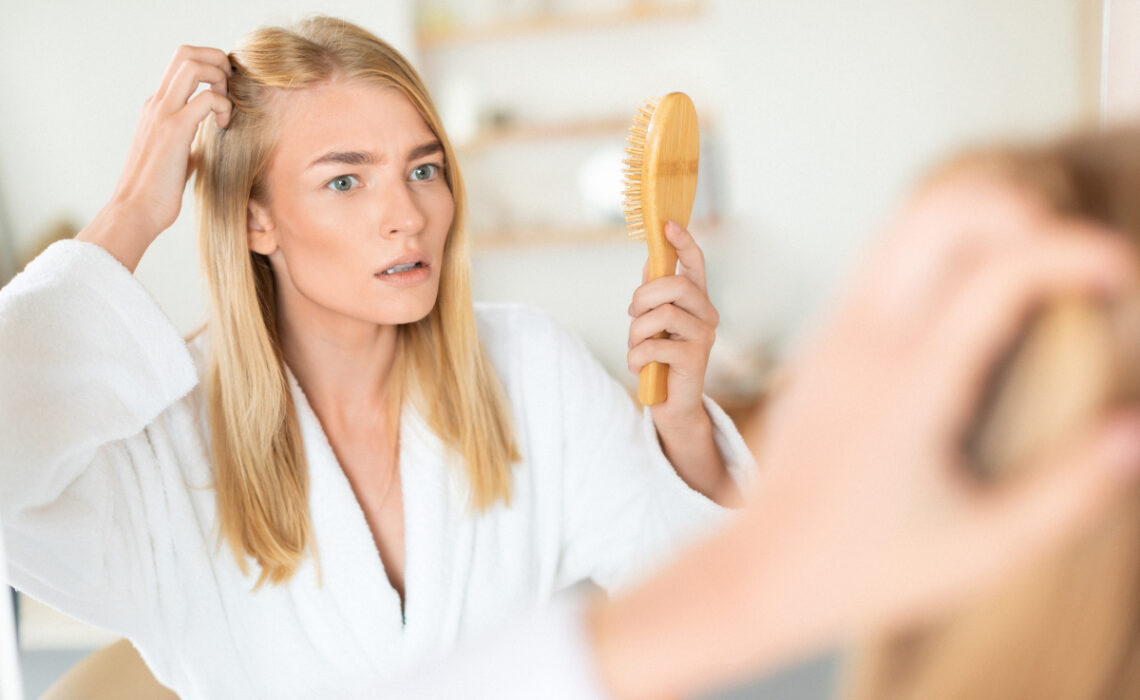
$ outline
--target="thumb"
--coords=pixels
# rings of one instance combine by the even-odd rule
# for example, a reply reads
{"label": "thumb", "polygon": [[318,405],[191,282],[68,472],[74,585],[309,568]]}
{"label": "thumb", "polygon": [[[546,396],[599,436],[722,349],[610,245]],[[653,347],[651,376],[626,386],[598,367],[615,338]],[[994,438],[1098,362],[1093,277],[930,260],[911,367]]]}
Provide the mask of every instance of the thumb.
{"label": "thumb", "polygon": [[1003,554],[994,561],[996,566],[1012,565],[1018,557],[1031,558],[1090,528],[1140,482],[1140,410],[1129,409],[1119,411],[1101,420],[1062,447],[1027,467],[1021,474],[982,502],[979,535],[989,541],[993,552]]}

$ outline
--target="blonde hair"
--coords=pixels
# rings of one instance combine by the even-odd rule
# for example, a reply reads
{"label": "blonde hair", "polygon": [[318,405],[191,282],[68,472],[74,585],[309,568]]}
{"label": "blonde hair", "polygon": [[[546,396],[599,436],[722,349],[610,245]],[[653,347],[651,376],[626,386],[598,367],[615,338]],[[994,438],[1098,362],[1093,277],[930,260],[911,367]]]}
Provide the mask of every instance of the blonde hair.
{"label": "blonde hair", "polygon": [[288,383],[276,318],[275,279],[267,258],[247,249],[248,201],[264,196],[263,181],[275,140],[274,102],[281,96],[334,76],[397,87],[412,102],[444,148],[445,176],[455,202],[455,216],[446,242],[436,305],[424,319],[399,327],[390,398],[397,408],[408,394],[436,434],[465,463],[472,507],[479,511],[510,500],[511,464],[519,459],[511,428],[508,405],[495,372],[479,343],[470,292],[463,186],[453,151],[426,90],[414,69],[395,49],[354,24],[327,17],[315,17],[288,28],[263,28],[250,33],[230,56],[234,71],[228,91],[235,108],[228,128],[221,131],[208,119],[199,138],[196,195],[199,210],[201,254],[210,293],[208,402],[220,532],[245,573],[249,557],[261,568],[257,584],[287,582],[314,544],[308,506],[308,473],[297,415]]}
{"label": "blonde hair", "polygon": [[[1140,494],[1130,494],[1092,530],[1005,586],[946,619],[919,629],[894,631],[867,642],[855,653],[846,694],[851,700],[1067,700],[1140,698]],[[1107,133],[1077,135],[1041,148],[993,150],[961,159],[948,169],[986,168],[1029,188],[1063,213],[1099,221],[1122,231],[1140,249],[1140,130],[1129,128]]]}

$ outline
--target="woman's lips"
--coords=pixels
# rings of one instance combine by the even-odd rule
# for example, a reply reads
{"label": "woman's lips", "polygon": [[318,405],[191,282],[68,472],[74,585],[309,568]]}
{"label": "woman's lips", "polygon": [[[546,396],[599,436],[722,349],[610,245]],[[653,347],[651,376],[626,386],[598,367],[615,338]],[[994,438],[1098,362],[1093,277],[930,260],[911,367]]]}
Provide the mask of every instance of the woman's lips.
{"label": "woman's lips", "polygon": [[386,284],[401,287],[413,286],[424,283],[431,278],[432,274],[430,265],[420,262],[395,265],[386,270],[374,275],[375,278]]}

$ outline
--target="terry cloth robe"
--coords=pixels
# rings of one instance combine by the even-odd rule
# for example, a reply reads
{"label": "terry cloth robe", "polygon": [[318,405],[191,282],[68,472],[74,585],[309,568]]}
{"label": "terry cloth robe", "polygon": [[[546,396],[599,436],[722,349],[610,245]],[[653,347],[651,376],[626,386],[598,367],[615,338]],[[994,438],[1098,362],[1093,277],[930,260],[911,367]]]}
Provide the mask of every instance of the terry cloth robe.
{"label": "terry cloth robe", "polygon": [[[726,513],[683,483],[661,452],[652,421],[574,338],[540,313],[513,306],[477,306],[479,335],[507,393],[522,460],[513,467],[513,500],[476,517],[467,508],[467,489],[462,468],[410,406],[401,413],[399,462],[405,515],[405,607],[390,584],[361,509],[303,393],[291,379],[310,476],[310,512],[322,581],[310,556],[287,584],[253,589],[257,568],[243,576],[227,545],[219,545],[203,382],[207,338],[185,342],[136,279],[101,247],[68,240],[50,247],[0,292],[0,509],[12,585],[73,617],[129,637],[157,677],[183,698],[365,698],[418,659],[450,649],[462,640],[487,635],[522,610],[547,604],[556,592],[587,578],[610,590],[621,586]],[[755,464],[728,418],[708,400],[718,446],[737,481],[745,487]]]}

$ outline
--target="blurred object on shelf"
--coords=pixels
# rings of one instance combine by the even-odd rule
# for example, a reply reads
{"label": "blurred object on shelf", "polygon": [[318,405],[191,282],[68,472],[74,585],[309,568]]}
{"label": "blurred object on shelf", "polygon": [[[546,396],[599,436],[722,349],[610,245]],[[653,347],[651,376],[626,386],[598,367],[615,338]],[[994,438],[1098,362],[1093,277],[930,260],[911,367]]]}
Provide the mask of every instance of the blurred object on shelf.
{"label": "blurred object on shelf", "polygon": [[759,445],[764,413],[779,377],[779,371],[775,363],[774,354],[766,347],[735,342],[731,336],[722,330],[718,335],[710,356],[706,376],[705,392],[721,406],[741,432],[747,445],[755,452]]}
{"label": "blurred object on shelf", "polygon": [[775,367],[771,352],[763,346],[745,345],[734,341],[732,337],[722,330],[718,335],[710,356],[706,376],[706,391],[711,395],[735,402],[750,402],[758,395],[768,389]]}
{"label": "blurred object on shelf", "polygon": [[583,159],[578,168],[577,181],[583,218],[588,224],[618,224],[623,222],[623,211],[620,198],[624,185],[622,161],[624,157],[624,148],[615,143],[608,143],[595,149]]}
{"label": "blurred object on shelf", "polygon": [[436,100],[441,119],[446,129],[449,139],[457,148],[473,140],[480,131],[480,110],[477,85],[460,75],[452,74],[443,79],[437,93]]}

